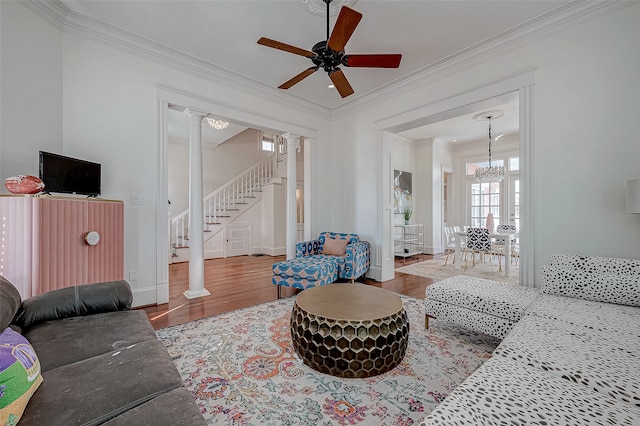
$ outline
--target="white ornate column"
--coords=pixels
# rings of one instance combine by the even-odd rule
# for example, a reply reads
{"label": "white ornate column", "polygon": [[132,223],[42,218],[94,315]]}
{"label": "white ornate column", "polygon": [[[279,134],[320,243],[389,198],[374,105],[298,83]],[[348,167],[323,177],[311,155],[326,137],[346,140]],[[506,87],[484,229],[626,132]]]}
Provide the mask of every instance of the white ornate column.
{"label": "white ornate column", "polygon": [[189,247],[189,289],[183,293],[189,299],[210,295],[209,291],[204,288],[204,241],[203,176],[202,153],[202,122],[207,113],[203,111],[192,109],[185,109],[185,115],[189,117],[190,125],[189,162],[189,223],[188,227]]}
{"label": "white ornate column", "polygon": [[286,224],[286,255],[287,259],[291,259],[295,258],[295,247],[297,240],[296,195],[297,180],[296,171],[296,152],[298,136],[288,133],[283,135],[287,141],[287,186],[286,191],[287,195]]}

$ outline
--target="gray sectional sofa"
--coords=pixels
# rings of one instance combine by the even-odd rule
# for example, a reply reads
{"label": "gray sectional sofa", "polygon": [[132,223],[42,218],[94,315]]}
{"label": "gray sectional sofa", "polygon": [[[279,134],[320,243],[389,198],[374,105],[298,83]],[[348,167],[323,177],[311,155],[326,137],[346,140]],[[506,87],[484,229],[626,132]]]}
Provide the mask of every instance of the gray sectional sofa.
{"label": "gray sectional sofa", "polygon": [[[551,257],[549,266],[543,267],[541,289],[522,291],[504,283],[475,281],[462,282],[456,277],[449,282],[442,281],[426,292],[425,311],[428,317],[457,322],[467,327],[503,338],[490,359],[460,385],[422,421],[424,425],[640,425],[640,260],[557,254]],[[486,287],[488,295],[477,289]]]}
{"label": "gray sectional sofa", "polygon": [[181,425],[206,425],[205,421],[191,395],[183,386],[181,378],[168,353],[159,340],[144,311],[131,310],[132,295],[127,281],[108,282],[64,288],[23,300],[13,285],[0,275],[0,331],[10,327],[26,338],[33,348],[40,364],[42,381],[29,400],[19,421],[20,426],[37,425]]}

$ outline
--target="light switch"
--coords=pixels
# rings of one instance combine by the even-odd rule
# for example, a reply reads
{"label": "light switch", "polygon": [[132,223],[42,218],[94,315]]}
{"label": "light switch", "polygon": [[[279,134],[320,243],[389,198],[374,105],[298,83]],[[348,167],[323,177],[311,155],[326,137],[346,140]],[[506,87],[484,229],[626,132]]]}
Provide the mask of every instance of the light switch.
{"label": "light switch", "polygon": [[144,205],[144,197],[141,195],[132,194],[132,204],[135,205]]}

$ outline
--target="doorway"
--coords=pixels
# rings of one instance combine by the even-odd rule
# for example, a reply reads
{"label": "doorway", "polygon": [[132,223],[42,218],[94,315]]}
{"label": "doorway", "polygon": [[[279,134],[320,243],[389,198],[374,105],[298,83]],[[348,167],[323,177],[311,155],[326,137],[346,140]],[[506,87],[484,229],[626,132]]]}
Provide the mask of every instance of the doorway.
{"label": "doorway", "polygon": [[[534,287],[534,242],[532,230],[533,224],[532,218],[534,209],[531,174],[531,153],[533,114],[533,92],[534,74],[530,70],[461,94],[379,121],[380,166],[383,172],[388,169],[385,165],[393,162],[393,145],[386,142],[393,138],[385,135],[399,135],[408,136],[406,132],[476,111],[489,110],[499,105],[513,101],[518,107],[517,121],[518,155],[520,163],[520,175],[518,183],[518,218],[520,226],[520,284],[527,286]],[[452,220],[467,220],[460,211],[466,211],[459,206],[455,208],[458,213],[452,212],[453,201],[464,199],[466,180],[463,173],[456,169],[453,175],[453,181],[447,184],[453,186],[452,198],[447,198],[447,219],[450,224]],[[383,220],[380,224],[382,231],[382,247],[392,244],[393,234],[388,222]],[[390,266],[385,257],[380,261],[382,277],[390,275],[385,269]],[[442,221],[435,225],[432,221],[433,233],[441,238]],[[383,193],[379,199],[381,212],[387,208],[385,201],[388,197]],[[444,197],[431,198],[440,205]],[[433,162],[420,167],[434,168]],[[496,93],[495,97],[485,97],[492,92]],[[389,176],[383,176],[382,180],[393,179]],[[438,207],[438,217],[442,209],[442,205]],[[438,191],[442,190],[443,185],[438,185]],[[481,152],[486,152],[486,145]],[[506,193],[511,188],[505,188]]]}

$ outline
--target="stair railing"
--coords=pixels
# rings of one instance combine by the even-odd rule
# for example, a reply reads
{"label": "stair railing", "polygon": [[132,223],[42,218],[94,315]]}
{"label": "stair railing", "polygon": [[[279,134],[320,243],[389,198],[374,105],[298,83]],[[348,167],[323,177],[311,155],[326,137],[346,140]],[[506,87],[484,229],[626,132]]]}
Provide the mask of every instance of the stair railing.
{"label": "stair railing", "polygon": [[[244,171],[204,198],[203,203],[205,226],[206,231],[210,225],[219,224],[219,218],[230,217],[230,212],[239,210],[240,206],[247,203],[246,199],[255,198],[255,192],[262,192],[262,185],[269,183],[277,174],[278,162],[276,153],[272,153],[264,159]],[[171,225],[171,247],[188,247],[189,209],[172,218]],[[277,150],[279,144],[275,144]]]}

